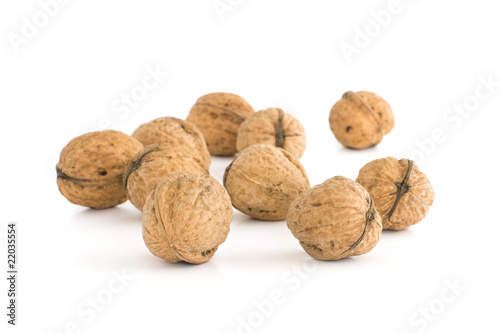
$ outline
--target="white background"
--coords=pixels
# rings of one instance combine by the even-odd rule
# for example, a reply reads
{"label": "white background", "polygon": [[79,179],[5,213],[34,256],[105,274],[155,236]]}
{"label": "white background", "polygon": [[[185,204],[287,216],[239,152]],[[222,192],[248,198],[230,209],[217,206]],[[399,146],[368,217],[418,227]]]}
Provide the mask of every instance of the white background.
{"label": "white background", "polygon": [[[3,1],[0,5],[0,130],[2,146],[1,173],[2,271],[5,267],[5,233],[7,221],[18,221],[19,241],[18,327],[6,325],[7,280],[0,282],[1,327],[13,332],[95,332],[251,332],[491,332],[499,330],[498,215],[498,162],[500,86],[492,87],[489,95],[478,101],[475,92],[488,93],[480,78],[500,82],[499,10],[491,0],[459,1],[401,0],[398,12],[378,32],[372,13],[387,9],[391,1],[306,1],[222,0],[234,4],[221,17],[213,7],[213,1],[117,1],[69,1],[36,33],[15,49],[10,40],[14,34],[21,36],[26,17],[30,22],[42,10],[37,0]],[[377,247],[365,255],[335,262],[318,262],[308,256],[286,227],[286,222],[258,222],[235,212],[228,238],[210,262],[202,265],[170,264],[150,254],[142,241],[140,213],[130,203],[98,212],[71,204],[57,191],[55,167],[61,150],[71,138],[106,125],[130,134],[138,125],[161,116],[185,117],[198,96],[215,91],[236,92],[258,109],[277,106],[296,116],[306,127],[308,149],[301,160],[313,185],[339,174],[355,180],[359,169],[372,159],[390,156],[413,158],[435,186],[436,200],[424,222],[402,232],[384,231]],[[392,105],[397,125],[378,147],[363,151],[346,150],[335,140],[328,126],[329,108],[348,90],[370,90],[380,95]],[[149,68],[158,68],[170,74],[134,108],[116,114],[115,102],[141,84]],[[348,61],[341,49],[342,43],[354,44],[358,29],[371,28],[371,36]],[[134,277],[109,299],[108,285],[120,287],[113,276],[118,272]],[[211,174],[219,180],[231,158],[213,158]],[[96,296],[106,303],[96,312],[86,303]],[[459,115],[448,110],[465,102],[472,111]],[[268,306],[273,293],[283,294],[278,305]],[[460,284],[460,290],[449,290],[449,284]],[[419,314],[429,308],[429,318]],[[433,133],[440,138],[431,144]]]}

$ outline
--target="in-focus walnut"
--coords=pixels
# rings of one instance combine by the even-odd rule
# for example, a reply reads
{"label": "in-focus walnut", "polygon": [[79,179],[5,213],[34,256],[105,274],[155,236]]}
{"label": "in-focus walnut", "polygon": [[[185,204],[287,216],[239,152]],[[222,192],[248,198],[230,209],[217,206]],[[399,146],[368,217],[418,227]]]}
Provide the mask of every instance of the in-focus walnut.
{"label": "in-focus walnut", "polygon": [[225,188],[209,175],[190,175],[182,173],[177,173],[161,181],[149,195],[144,207],[143,224],[143,237],[146,245],[153,254],[170,262],[184,261],[195,264],[204,263],[210,259],[225,240],[229,232],[233,212],[230,199]]}
{"label": "in-focus walnut", "polygon": [[97,209],[103,209],[115,206],[126,201],[127,197],[123,188],[123,174],[132,157],[143,147],[138,140],[121,132],[112,130],[105,130],[85,134],[71,140],[62,150],[59,161],[56,167],[57,175],[57,182],[60,192],[72,203]]}
{"label": "in-focus walnut", "polygon": [[285,218],[291,202],[301,193],[310,188],[309,180],[303,166],[288,152],[283,149],[268,145],[253,145],[242,151],[226,169],[224,176],[224,185],[227,189],[234,207],[243,213],[257,219],[264,220],[280,220]]}
{"label": "in-focus walnut", "polygon": [[125,171],[124,180],[124,185],[128,197],[131,203],[137,208],[142,211],[147,198],[150,193],[161,180],[175,173],[182,172],[189,174],[208,174],[208,170],[205,165],[200,159],[197,153],[182,146],[173,146],[169,144],[157,144],[144,147],[132,160]]}
{"label": "in-focus walnut", "polygon": [[392,156],[387,158],[378,159],[368,163],[360,171],[357,180],[370,194],[374,201],[376,208],[382,216],[382,221],[384,229],[400,230],[405,229],[421,221],[427,214],[434,200],[435,193],[433,187],[425,174],[421,172],[413,161],[406,159],[398,160]]}
{"label": "in-focus walnut", "polygon": [[330,128],[339,142],[346,147],[357,149],[363,149],[371,147],[381,142],[384,136],[390,133],[394,126],[394,115],[390,106],[384,99],[373,93],[364,91],[356,92],[349,91],[344,94],[341,99],[332,107],[329,118]]}
{"label": "in-focus walnut", "polygon": [[382,231],[381,217],[377,212],[368,192],[357,183],[345,177],[337,176],[326,181],[301,194],[291,205],[287,218],[287,225],[307,253],[316,259],[325,260],[336,260],[352,256],[364,254],[373,249],[378,242]]}
{"label": "in-focus walnut", "polygon": [[204,137],[198,128],[189,122],[184,120],[172,117],[161,117],[141,125],[133,132],[132,136],[136,138],[145,146],[153,144],[158,144],[167,143],[173,145],[179,145],[184,146],[191,150],[199,153],[200,157],[207,169],[210,167],[211,158]]}
{"label": "in-focus walnut", "polygon": [[192,123],[198,127],[202,133],[206,141],[209,150],[212,155],[219,155],[228,156],[233,155],[237,152],[236,145],[236,139],[239,125],[254,113],[254,109],[241,97],[237,95],[229,93],[212,93],[200,97],[192,108],[186,120]]}
{"label": "in-focus walnut", "polygon": [[269,109],[258,111],[242,123],[238,131],[237,140],[237,150],[240,151],[254,144],[267,144],[282,148],[288,151],[298,160],[302,156],[306,147],[306,140],[304,127],[296,118],[289,114],[278,108],[267,108]]}

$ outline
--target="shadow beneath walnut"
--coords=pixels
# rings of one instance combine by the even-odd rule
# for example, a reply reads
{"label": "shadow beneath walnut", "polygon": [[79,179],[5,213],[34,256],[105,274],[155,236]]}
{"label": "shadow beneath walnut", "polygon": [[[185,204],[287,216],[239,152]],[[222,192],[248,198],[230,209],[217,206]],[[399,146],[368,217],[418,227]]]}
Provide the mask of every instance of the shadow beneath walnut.
{"label": "shadow beneath walnut", "polygon": [[118,224],[122,225],[126,223],[141,224],[142,222],[142,212],[137,209],[127,202],[121,205],[101,210],[98,210],[90,208],[84,209],[77,213],[73,217],[72,222],[76,223],[80,223],[93,224],[91,223],[100,224],[104,223],[113,224]]}
{"label": "shadow beneath walnut", "polygon": [[225,171],[227,167],[234,159],[238,155],[234,155],[232,156],[212,156],[211,161],[210,171],[210,175],[216,179],[222,184],[223,182],[223,178]]}
{"label": "shadow beneath walnut", "polygon": [[[254,225],[261,224],[275,224],[284,223],[286,229],[286,221],[285,219],[277,220],[261,220],[253,218],[240,212],[235,209],[234,209],[233,213],[234,215],[233,219],[232,223],[249,224],[256,224]],[[234,218],[237,214],[238,218]]]}
{"label": "shadow beneath walnut", "polygon": [[400,230],[396,230],[384,229],[382,232],[382,238],[386,238],[393,239],[391,238],[406,239],[411,239],[415,238],[415,231],[410,228],[406,228],[408,229]]}

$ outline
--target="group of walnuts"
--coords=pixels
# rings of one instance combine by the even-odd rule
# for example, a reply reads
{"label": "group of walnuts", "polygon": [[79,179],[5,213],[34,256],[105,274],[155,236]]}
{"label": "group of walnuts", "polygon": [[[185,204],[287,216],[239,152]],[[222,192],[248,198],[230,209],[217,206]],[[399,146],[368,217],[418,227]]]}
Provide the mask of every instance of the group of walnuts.
{"label": "group of walnuts", "polygon": [[[143,237],[146,245],[153,254],[170,262],[184,261],[197,264],[208,261],[228,236],[234,208],[258,220],[287,220],[287,225],[306,252],[316,259],[333,260],[366,253],[378,243],[382,229],[402,230],[423,220],[434,200],[434,190],[428,179],[411,160],[389,157],[370,162],[362,168],[356,181],[337,176],[311,188],[307,174],[299,160],[306,147],[304,127],[297,119],[277,107],[256,112],[241,96],[228,93],[212,93],[199,98],[185,120],[169,117],[159,118],[138,127],[131,136],[112,130],[87,133],[72,140],[63,148],[56,168],[59,191],[72,203],[97,209],[112,207],[128,200],[143,213]],[[330,109],[330,126],[336,138],[347,148],[362,149],[378,144],[394,127],[394,116],[388,103],[376,94],[361,91],[347,93]],[[226,169],[222,185],[208,174],[212,155],[230,156],[239,153]]]}

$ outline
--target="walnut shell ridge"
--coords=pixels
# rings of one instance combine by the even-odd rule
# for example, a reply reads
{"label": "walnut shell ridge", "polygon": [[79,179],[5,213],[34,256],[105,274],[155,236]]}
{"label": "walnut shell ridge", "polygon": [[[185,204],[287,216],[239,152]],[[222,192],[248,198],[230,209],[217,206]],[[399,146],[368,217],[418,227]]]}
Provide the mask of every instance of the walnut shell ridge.
{"label": "walnut shell ridge", "polygon": [[356,92],[348,91],[342,97],[332,108],[330,112],[329,122],[331,130],[339,142],[346,147],[357,149],[363,149],[371,147],[380,143],[385,135],[389,134],[392,130],[394,126],[394,115],[390,106],[383,98],[373,93],[365,91]]}
{"label": "walnut shell ridge", "polygon": [[368,192],[357,183],[345,177],[337,176],[326,181],[301,194],[291,205],[287,218],[287,224],[292,233],[299,241],[304,250],[315,259],[324,260],[337,260],[351,256],[364,254],[373,249],[380,239],[382,228],[381,217],[377,212]]}
{"label": "walnut shell ridge", "polygon": [[210,167],[211,159],[204,137],[198,128],[189,122],[184,120],[172,117],[161,117],[140,125],[131,135],[136,138],[145,146],[153,144],[158,144],[167,143],[173,145],[180,145],[197,152],[200,154],[200,158],[205,165],[207,169]]}
{"label": "walnut shell ridge", "polygon": [[376,208],[382,216],[382,221],[384,229],[400,230],[405,229],[421,221],[427,214],[434,200],[435,194],[433,187],[425,174],[419,170],[418,166],[413,161],[406,159],[398,160],[392,156],[387,158],[378,159],[368,163],[360,170],[358,177],[356,181],[362,185],[369,192],[375,203]]}
{"label": "walnut shell ridge", "polygon": [[84,134],[73,139],[62,149],[59,161],[56,166],[58,187],[61,193],[72,203],[96,209],[103,209],[115,206],[126,201],[127,197],[123,188],[123,174],[128,164],[135,154],[142,149],[142,144],[136,139],[121,132],[112,130],[103,130]]}
{"label": "walnut shell ridge", "polygon": [[306,148],[306,139],[304,127],[296,118],[279,108],[269,108],[257,112],[244,121],[239,128],[238,132],[236,145],[238,152],[254,144],[267,144],[282,148],[291,153],[297,159],[301,158]]}
{"label": "walnut shell ridge", "polygon": [[236,145],[237,132],[242,122],[252,115],[255,112],[251,105],[241,97],[237,95],[229,93],[212,93],[200,97],[190,111],[186,120],[192,123],[200,129],[206,141],[209,152],[213,155],[231,156],[237,152]]}
{"label": "walnut shell ridge", "polygon": [[268,145],[262,144],[248,147],[241,152],[226,169],[224,174],[223,183],[230,195],[233,206],[241,212],[256,219],[263,220],[280,220],[285,218],[291,203],[299,194],[310,188],[309,179],[302,165],[288,152],[283,149]]}
{"label": "walnut shell ridge", "polygon": [[225,240],[229,232],[233,212],[227,191],[215,179],[208,175],[189,175],[182,173],[177,173],[161,181],[149,195],[144,207],[143,222],[143,239],[151,253],[170,262],[184,261],[195,264],[204,263],[210,259]]}
{"label": "walnut shell ridge", "polygon": [[175,146],[168,144],[157,144],[144,147],[131,161],[128,166],[124,176],[124,187],[131,203],[137,208],[142,211],[147,198],[150,193],[161,180],[175,173],[182,172],[189,174],[208,174],[209,172],[204,163],[196,152],[183,146]]}

